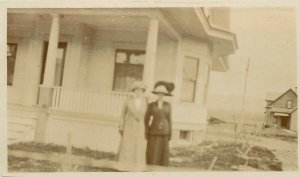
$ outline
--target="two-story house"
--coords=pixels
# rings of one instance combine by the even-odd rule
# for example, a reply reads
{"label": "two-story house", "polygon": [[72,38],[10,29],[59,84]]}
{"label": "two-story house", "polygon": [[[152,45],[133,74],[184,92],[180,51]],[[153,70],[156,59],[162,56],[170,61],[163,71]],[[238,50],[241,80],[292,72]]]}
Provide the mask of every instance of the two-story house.
{"label": "two-story house", "polygon": [[207,96],[211,71],[224,72],[229,69],[228,57],[237,50],[237,43],[235,34],[229,31],[230,10],[226,8],[104,8],[78,9],[8,9],[7,40],[7,51],[8,131],[8,143],[23,141],[35,141],[60,144],[66,144],[67,132],[72,132],[72,143],[76,146],[116,152],[120,138],[117,128],[121,113],[123,102],[130,93],[129,88],[134,80],[143,80],[148,87],[147,97],[152,98],[151,91],[156,81],[163,80],[175,83],[174,97],[169,99],[173,108],[173,136],[171,144],[177,144],[181,142],[196,143],[200,141],[207,122]]}
{"label": "two-story house", "polygon": [[268,93],[266,97],[266,101],[267,105],[266,106],[265,119],[266,125],[273,126],[280,128],[291,130],[296,132],[298,128],[297,125],[297,95],[296,90],[290,89],[280,95],[272,93]]}

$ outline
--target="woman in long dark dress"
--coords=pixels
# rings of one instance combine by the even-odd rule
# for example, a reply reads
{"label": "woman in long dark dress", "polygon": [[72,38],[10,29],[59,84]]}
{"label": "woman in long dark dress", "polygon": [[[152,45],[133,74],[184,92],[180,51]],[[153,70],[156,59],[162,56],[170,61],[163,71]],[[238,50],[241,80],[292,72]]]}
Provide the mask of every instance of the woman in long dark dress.
{"label": "woman in long dark dress", "polygon": [[[147,140],[147,164],[167,166],[169,165],[169,140],[171,139],[172,131],[171,104],[164,100],[164,96],[171,96],[171,92],[174,88],[174,84],[160,81],[160,82],[156,83],[153,93],[157,95],[158,97],[157,101],[150,103],[148,107],[147,112],[145,116],[145,136]],[[150,120],[152,116],[152,121]]]}

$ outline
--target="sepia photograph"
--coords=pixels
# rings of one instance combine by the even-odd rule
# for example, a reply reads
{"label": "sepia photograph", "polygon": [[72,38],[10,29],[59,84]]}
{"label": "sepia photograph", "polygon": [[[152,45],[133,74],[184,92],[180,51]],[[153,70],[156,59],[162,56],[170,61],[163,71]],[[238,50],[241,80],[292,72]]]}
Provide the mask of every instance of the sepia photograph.
{"label": "sepia photograph", "polygon": [[7,116],[6,144],[7,148],[7,173],[39,172],[165,172],[264,171],[298,171],[297,67],[297,28],[295,7],[239,7],[233,6],[207,7],[197,6],[193,7],[174,7],[86,8],[7,8],[7,58],[6,62]]}

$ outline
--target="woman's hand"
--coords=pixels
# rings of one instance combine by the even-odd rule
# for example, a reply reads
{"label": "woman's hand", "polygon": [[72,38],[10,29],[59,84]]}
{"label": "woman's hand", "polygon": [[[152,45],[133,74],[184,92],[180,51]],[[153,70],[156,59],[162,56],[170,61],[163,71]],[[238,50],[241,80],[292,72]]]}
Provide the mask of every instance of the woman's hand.
{"label": "woman's hand", "polygon": [[119,132],[122,137],[123,134],[123,130],[120,129]]}

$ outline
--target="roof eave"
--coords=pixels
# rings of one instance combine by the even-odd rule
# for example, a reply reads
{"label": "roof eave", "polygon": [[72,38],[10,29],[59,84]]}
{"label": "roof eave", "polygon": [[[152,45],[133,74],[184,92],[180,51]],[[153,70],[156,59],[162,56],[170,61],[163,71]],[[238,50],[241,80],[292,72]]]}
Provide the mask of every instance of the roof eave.
{"label": "roof eave", "polygon": [[236,34],[233,33],[224,29],[218,28],[211,25],[208,20],[205,16],[204,12],[202,8],[193,8],[193,9],[197,16],[199,20],[202,24],[204,24],[203,26],[207,35],[213,38],[229,41],[232,43],[233,49],[231,52],[227,53],[227,55],[233,54],[238,48],[238,46]]}

